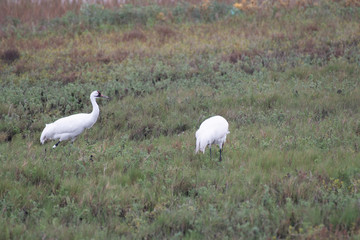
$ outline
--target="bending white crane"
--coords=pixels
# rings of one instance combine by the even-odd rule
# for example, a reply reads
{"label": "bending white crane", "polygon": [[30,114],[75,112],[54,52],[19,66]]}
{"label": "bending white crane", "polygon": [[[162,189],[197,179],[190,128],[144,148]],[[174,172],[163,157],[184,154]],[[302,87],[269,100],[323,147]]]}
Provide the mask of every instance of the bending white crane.
{"label": "bending white crane", "polygon": [[207,119],[203,122],[202,123],[199,128],[196,132],[196,154],[200,149],[204,154],[206,146],[209,145],[210,153],[210,158],[211,156],[211,145],[214,144],[218,144],[220,149],[220,157],[219,161],[223,160],[222,159],[221,156],[222,148],[226,140],[226,136],[229,132],[230,133],[228,129],[229,125],[226,119],[221,116],[214,116]]}
{"label": "bending white crane", "polygon": [[103,95],[98,91],[94,91],[90,94],[90,98],[93,108],[92,113],[81,113],[73,115],[59,119],[52,123],[46,125],[41,135],[40,140],[41,143],[44,144],[46,140],[53,140],[60,139],[52,148],[56,148],[60,142],[66,140],[71,139],[72,143],[80,133],[81,134],[85,129],[91,128],[96,122],[100,112],[98,104],[96,102],[96,98],[108,98],[107,96]]}

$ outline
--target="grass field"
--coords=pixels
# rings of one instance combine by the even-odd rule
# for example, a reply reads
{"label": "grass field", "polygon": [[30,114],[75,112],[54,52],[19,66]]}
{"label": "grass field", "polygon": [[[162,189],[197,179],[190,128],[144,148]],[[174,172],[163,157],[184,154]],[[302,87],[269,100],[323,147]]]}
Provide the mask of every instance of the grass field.
{"label": "grass field", "polygon": [[[0,239],[360,239],[360,7],[358,1],[245,1],[241,2],[219,1],[192,1],[173,4],[168,0],[161,4],[132,2],[124,5],[69,5],[61,9],[37,5],[38,11],[47,14],[30,15],[33,5],[12,5],[6,1],[0,3],[0,9],[11,9],[0,20]],[[41,145],[39,139],[45,124],[67,115],[91,111],[89,96],[94,89],[110,96],[110,100],[98,99],[100,117],[94,126],[85,132],[73,143],[63,142],[55,149],[51,148],[55,141]],[[201,122],[212,115],[221,115],[228,120],[230,131],[223,152],[223,162],[218,162],[219,154],[216,147],[210,160],[208,148],[205,154],[195,154],[195,133]]]}

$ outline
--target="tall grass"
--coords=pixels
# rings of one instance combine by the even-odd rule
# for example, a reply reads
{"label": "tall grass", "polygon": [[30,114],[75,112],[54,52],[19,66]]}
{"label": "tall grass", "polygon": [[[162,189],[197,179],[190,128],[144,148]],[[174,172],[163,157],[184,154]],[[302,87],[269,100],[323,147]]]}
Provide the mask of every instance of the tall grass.
{"label": "tall grass", "polygon": [[[164,238],[182,239],[356,239],[359,235],[360,141],[359,102],[359,7],[350,1],[340,2],[278,2],[266,7],[259,2],[255,7],[244,1],[241,6],[221,2],[198,2],[179,5],[129,5],[119,9],[88,5],[81,10],[71,12],[29,25],[22,19],[17,25],[9,22],[1,26],[0,55],[0,167],[0,235],[2,239],[54,239],[120,239],[155,239]],[[91,111],[89,95],[95,89],[111,97],[110,101],[98,101],[101,113],[96,124],[80,136],[73,144],[64,142],[52,151],[50,142],[40,146],[39,139],[44,124],[74,113]],[[203,120],[215,114],[223,115],[230,123],[230,132],[223,153],[224,160],[219,164],[217,152],[195,155],[195,132]]]}

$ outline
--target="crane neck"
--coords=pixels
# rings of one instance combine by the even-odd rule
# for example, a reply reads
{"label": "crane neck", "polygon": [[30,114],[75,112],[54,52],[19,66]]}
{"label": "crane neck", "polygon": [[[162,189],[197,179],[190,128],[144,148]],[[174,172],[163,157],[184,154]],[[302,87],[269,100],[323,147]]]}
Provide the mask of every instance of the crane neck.
{"label": "crane neck", "polygon": [[93,108],[92,112],[90,113],[94,121],[96,121],[99,115],[99,107],[96,101],[96,98],[91,96],[90,98]]}

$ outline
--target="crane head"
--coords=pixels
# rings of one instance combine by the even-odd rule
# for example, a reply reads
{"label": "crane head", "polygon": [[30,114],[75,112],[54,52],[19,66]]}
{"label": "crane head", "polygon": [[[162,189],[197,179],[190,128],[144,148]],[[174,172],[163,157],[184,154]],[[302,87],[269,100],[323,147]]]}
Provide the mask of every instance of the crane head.
{"label": "crane head", "polygon": [[99,92],[101,91],[96,91],[92,93],[95,93],[95,96],[93,97],[98,98],[105,98],[109,99],[109,97],[105,95],[103,95]]}

